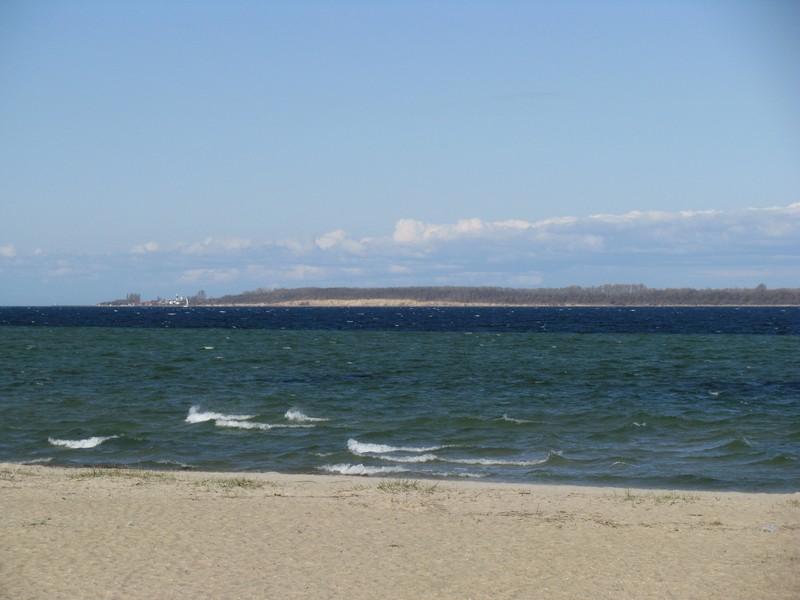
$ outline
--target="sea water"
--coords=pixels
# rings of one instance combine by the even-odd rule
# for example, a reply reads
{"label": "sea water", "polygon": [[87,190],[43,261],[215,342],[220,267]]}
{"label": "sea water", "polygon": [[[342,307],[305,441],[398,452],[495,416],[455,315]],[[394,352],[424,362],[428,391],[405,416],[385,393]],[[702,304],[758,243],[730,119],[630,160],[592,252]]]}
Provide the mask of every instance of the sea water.
{"label": "sea water", "polygon": [[0,308],[0,460],[65,465],[115,465],[152,468],[307,473],[639,487],[760,491],[800,490],[800,310],[796,308],[379,308],[89,308]]}

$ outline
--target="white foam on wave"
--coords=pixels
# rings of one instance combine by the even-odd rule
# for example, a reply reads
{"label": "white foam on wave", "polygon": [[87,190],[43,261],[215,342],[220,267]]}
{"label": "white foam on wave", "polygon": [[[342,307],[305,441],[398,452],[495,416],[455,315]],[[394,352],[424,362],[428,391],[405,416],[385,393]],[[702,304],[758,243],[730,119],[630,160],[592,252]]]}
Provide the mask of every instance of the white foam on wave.
{"label": "white foam on wave", "polygon": [[269,424],[255,422],[238,419],[233,419],[221,418],[219,419],[215,419],[215,425],[221,427],[245,429],[251,429],[268,430],[273,428],[273,426]]}
{"label": "white foam on wave", "polygon": [[259,430],[284,429],[303,428],[313,428],[314,424],[270,424],[237,419],[215,419],[215,425],[219,427],[236,428],[242,429]]}
{"label": "white foam on wave", "polygon": [[391,473],[399,473],[407,471],[402,467],[380,467],[366,466],[362,464],[352,465],[354,464],[334,464],[332,465],[323,465],[318,469],[331,473],[336,473],[344,475],[357,475],[364,476]]}
{"label": "white foam on wave", "polygon": [[393,446],[380,444],[362,443],[352,438],[347,441],[348,450],[355,455],[374,454],[383,454],[395,452],[429,453],[442,449],[445,446],[417,447]]}
{"label": "white foam on wave", "polygon": [[458,459],[443,459],[446,463],[457,464],[475,465],[486,466],[536,466],[546,463],[549,457],[537,460],[514,460],[498,459],[482,458],[470,459],[466,458]]}
{"label": "white foam on wave", "polygon": [[514,423],[517,424],[527,424],[534,423],[534,421],[525,419],[521,419],[510,417],[506,414],[505,413],[501,419],[501,420]]}
{"label": "white foam on wave", "polygon": [[185,421],[192,424],[204,422],[212,420],[228,420],[243,421],[253,418],[254,415],[228,415],[221,413],[206,411],[201,411],[198,406],[192,406],[190,409]]}
{"label": "white foam on wave", "polygon": [[[414,464],[432,462],[438,462],[457,465],[500,466],[512,466],[525,467],[542,465],[546,463],[552,455],[559,455],[559,452],[551,452],[544,459],[530,460],[522,460],[483,458],[457,458],[445,457],[431,453],[449,446],[417,447],[394,446],[379,444],[362,443],[350,438],[347,445],[350,452],[357,456],[373,456],[378,459],[389,462]],[[392,455],[399,452],[420,453],[412,455]]]}
{"label": "white foam on wave", "polygon": [[537,460],[511,460],[501,459],[479,458],[472,459],[468,458],[448,458],[432,454],[425,454],[417,456],[379,456],[380,460],[398,463],[422,463],[438,461],[444,463],[456,465],[499,466],[537,466],[546,463],[549,457]]}
{"label": "white foam on wave", "polygon": [[[444,460],[434,454],[421,454],[423,455],[405,456],[381,456],[380,459],[392,462],[403,463],[421,463]],[[444,462],[450,462],[449,460]]]}
{"label": "white foam on wave", "polygon": [[76,440],[55,439],[51,437],[48,438],[48,442],[52,445],[72,449],[88,449],[96,447],[110,439],[118,438],[119,436],[114,435],[105,437],[99,436]]}
{"label": "white foam on wave", "polygon": [[324,418],[312,417],[305,414],[299,410],[295,408],[291,408],[285,413],[284,417],[290,421],[303,423],[324,422],[328,421],[330,419]]}
{"label": "white foam on wave", "polygon": [[278,428],[303,428],[314,427],[314,424],[270,424],[251,421],[256,415],[233,415],[209,411],[202,411],[196,406],[192,406],[185,420],[188,423],[194,424],[213,421],[215,425],[219,427],[244,429],[251,430],[268,430]]}

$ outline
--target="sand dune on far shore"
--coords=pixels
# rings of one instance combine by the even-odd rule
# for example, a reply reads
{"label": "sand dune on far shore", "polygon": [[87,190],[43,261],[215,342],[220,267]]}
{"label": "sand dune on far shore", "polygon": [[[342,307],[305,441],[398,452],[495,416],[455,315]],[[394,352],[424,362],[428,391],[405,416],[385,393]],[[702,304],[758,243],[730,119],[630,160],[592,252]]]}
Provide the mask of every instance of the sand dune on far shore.
{"label": "sand dune on far shore", "polygon": [[466,598],[795,599],[800,597],[800,494],[755,494],[608,489],[558,486],[390,480],[328,476],[137,471],[114,469],[70,469],[0,464],[0,598],[326,598]]}

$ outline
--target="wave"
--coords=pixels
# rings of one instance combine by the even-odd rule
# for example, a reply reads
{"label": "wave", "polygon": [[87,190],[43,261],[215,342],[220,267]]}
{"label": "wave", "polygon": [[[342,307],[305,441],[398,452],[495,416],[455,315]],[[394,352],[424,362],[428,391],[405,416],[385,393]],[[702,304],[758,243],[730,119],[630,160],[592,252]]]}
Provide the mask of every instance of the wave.
{"label": "wave", "polygon": [[189,411],[188,415],[185,420],[185,422],[194,424],[214,420],[223,420],[242,421],[250,419],[254,417],[254,415],[229,415],[221,413],[211,412],[202,412],[198,406],[192,406]]}
{"label": "wave", "polygon": [[252,430],[269,430],[277,428],[303,428],[314,427],[314,424],[272,424],[250,421],[256,415],[234,415],[226,414],[210,411],[202,411],[196,406],[192,406],[185,421],[193,424],[214,421],[215,425],[219,427]]}
{"label": "wave", "polygon": [[289,428],[313,428],[314,424],[270,424],[237,419],[215,419],[215,425],[219,427],[236,428],[242,429],[257,430],[286,429]]}
{"label": "wave", "polygon": [[237,419],[221,418],[219,419],[215,419],[215,425],[219,427],[246,429],[268,430],[273,428],[273,425]]}
{"label": "wave", "polygon": [[88,449],[96,447],[108,440],[120,437],[115,435],[106,437],[98,436],[76,440],[55,439],[51,437],[48,438],[48,442],[52,445],[72,449]]}
{"label": "wave", "polygon": [[510,417],[505,413],[499,420],[500,420],[517,424],[531,424],[535,422],[527,419],[522,419]]}
{"label": "wave", "polygon": [[320,422],[325,422],[330,419],[322,418],[312,417],[305,414],[299,410],[295,408],[291,408],[286,412],[284,416],[287,420],[295,422],[305,423]]}
{"label": "wave", "polygon": [[381,454],[399,452],[426,453],[440,450],[446,446],[416,447],[394,446],[380,444],[362,443],[352,438],[347,441],[348,450],[352,453],[359,456],[366,454]]}
{"label": "wave", "polygon": [[443,457],[433,454],[424,454],[417,456],[381,456],[380,459],[389,462],[415,464],[416,463],[439,462],[448,464],[459,465],[488,466],[518,466],[516,467],[537,466],[542,465],[547,463],[551,460],[551,456],[541,459],[535,460],[518,460],[502,459],[480,458],[449,458]]}
{"label": "wave", "polygon": [[399,473],[406,472],[407,469],[400,467],[380,467],[366,466],[362,464],[355,465],[351,464],[335,464],[333,465],[323,465],[318,469],[331,473],[336,473],[344,475],[358,475],[362,476],[375,475],[390,473]]}
{"label": "wave", "polygon": [[483,458],[469,459],[446,459],[444,462],[455,464],[475,465],[486,466],[537,466],[545,464],[552,458],[549,454],[547,458],[536,460],[518,460],[496,459]]}
{"label": "wave", "polygon": [[421,454],[423,455],[407,456],[384,456],[378,457],[382,460],[385,460],[390,462],[405,463],[421,463],[437,461],[449,462],[434,454]]}
{"label": "wave", "polygon": [[689,444],[685,447],[687,451],[691,451],[698,454],[708,453],[712,452],[728,454],[743,453],[749,453],[755,449],[754,445],[746,438],[742,436],[733,438],[726,437],[719,440],[695,444]]}
{"label": "wave", "polygon": [[[374,457],[380,460],[397,463],[417,463],[438,462],[457,465],[502,466],[528,467],[542,465],[556,461],[564,461],[559,451],[551,450],[545,458],[533,460],[523,460],[488,458],[456,458],[446,457],[431,453],[449,446],[415,447],[393,446],[378,444],[361,443],[351,438],[348,442],[348,450],[356,456],[381,455]],[[419,453],[411,456],[404,455],[394,456],[390,454],[398,452],[406,452]]]}

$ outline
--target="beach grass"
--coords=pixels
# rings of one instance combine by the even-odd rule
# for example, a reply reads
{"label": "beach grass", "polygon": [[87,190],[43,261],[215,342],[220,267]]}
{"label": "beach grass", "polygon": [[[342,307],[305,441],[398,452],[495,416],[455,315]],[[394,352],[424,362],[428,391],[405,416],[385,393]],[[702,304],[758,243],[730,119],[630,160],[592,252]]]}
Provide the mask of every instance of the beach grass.
{"label": "beach grass", "polygon": [[45,526],[52,518],[48,517],[47,518],[37,519],[24,523],[23,524],[24,527],[38,527]]}
{"label": "beach grass", "polygon": [[604,498],[615,501],[629,502],[633,504],[649,503],[660,504],[692,503],[697,502],[701,497],[697,494],[686,492],[664,492],[664,493],[633,491],[629,489],[622,493],[615,491],[608,494],[604,494]]}
{"label": "beach grass", "polygon": [[381,491],[392,494],[416,492],[422,494],[432,494],[437,490],[438,484],[425,484],[415,480],[397,480],[387,479],[377,483],[376,488]]}
{"label": "beach grass", "polygon": [[214,487],[228,490],[241,489],[261,489],[268,483],[242,476],[237,477],[217,477],[200,480],[195,485],[207,487]]}
{"label": "beach grass", "polygon": [[4,468],[0,469],[0,481],[13,481],[20,471],[19,467],[15,469],[8,469]]}
{"label": "beach grass", "polygon": [[68,474],[66,478],[76,480],[86,480],[107,478],[126,479],[136,480],[142,482],[165,482],[174,480],[174,477],[165,473],[135,469],[115,468],[92,468],[90,469],[83,469],[77,472]]}

